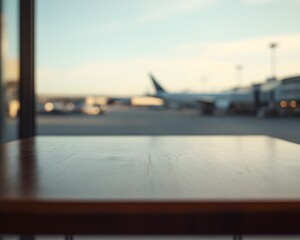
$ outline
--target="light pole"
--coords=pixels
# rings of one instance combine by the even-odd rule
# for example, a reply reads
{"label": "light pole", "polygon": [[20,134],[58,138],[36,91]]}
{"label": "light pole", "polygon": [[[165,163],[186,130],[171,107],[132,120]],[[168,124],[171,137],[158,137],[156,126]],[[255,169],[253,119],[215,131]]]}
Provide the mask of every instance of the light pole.
{"label": "light pole", "polygon": [[201,80],[203,92],[207,92],[207,81],[206,77],[202,77]]}
{"label": "light pole", "polygon": [[270,46],[271,54],[271,66],[270,64],[271,70],[271,78],[276,79],[276,54],[275,50],[278,45],[277,43],[273,42],[274,43],[270,43],[269,48]]}
{"label": "light pole", "polygon": [[243,66],[240,64],[239,63],[236,67],[237,75],[237,86],[238,88],[241,84],[242,80],[242,74]]}

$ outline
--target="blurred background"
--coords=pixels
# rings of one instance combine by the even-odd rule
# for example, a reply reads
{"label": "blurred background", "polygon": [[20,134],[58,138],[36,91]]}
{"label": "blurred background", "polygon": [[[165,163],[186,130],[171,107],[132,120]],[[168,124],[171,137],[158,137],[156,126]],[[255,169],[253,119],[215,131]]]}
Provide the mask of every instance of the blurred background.
{"label": "blurred background", "polygon": [[[295,142],[300,144],[300,17],[299,12],[300,0],[165,0],[161,1],[119,0],[36,0],[36,103],[37,131],[38,135],[245,135],[267,135]],[[11,140],[16,138],[18,130],[19,102],[18,98],[19,76],[19,41],[18,0],[2,0],[1,57],[1,93],[5,107],[1,121],[3,139]]]}

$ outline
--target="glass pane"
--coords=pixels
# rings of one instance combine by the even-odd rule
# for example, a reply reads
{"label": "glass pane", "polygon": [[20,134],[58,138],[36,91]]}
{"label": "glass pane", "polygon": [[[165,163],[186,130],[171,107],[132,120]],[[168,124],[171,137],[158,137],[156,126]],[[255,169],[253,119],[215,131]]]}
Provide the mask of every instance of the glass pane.
{"label": "glass pane", "polygon": [[20,59],[19,50],[19,0],[0,0],[1,8],[1,18],[2,22],[1,31],[1,87],[1,116],[0,114],[1,122],[1,142],[11,141],[18,138],[19,105],[19,96],[18,92],[19,84],[19,57]]}
{"label": "glass pane", "polygon": [[300,6],[299,1],[262,1],[240,0],[226,1],[204,0],[142,0],[37,0],[37,87],[38,135],[70,135],[217,135],[268,135],[300,143],[300,76],[299,67],[300,45],[300,16],[297,10]]}

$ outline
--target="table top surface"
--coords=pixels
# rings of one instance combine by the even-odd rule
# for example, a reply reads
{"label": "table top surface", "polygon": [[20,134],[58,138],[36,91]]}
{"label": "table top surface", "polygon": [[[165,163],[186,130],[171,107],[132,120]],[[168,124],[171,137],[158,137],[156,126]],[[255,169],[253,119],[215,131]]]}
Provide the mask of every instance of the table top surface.
{"label": "table top surface", "polygon": [[[128,217],[144,214],[157,214],[157,218],[149,225],[160,222],[161,216],[165,214],[165,220],[157,228],[164,229],[154,233],[174,232],[174,216],[178,217],[178,226],[182,226],[181,222],[196,222],[193,226],[210,213],[214,214],[203,232],[209,229],[223,233],[237,228],[219,223],[221,215],[225,222],[243,223],[242,231],[257,231],[258,227],[253,224],[253,216],[269,223],[269,230],[273,231],[279,222],[271,213],[283,213],[280,219],[286,219],[286,231],[299,231],[300,209],[300,148],[298,144],[263,136],[202,136],[198,137],[182,136],[167,136],[155,137],[147,136],[103,137],[62,136],[58,137],[37,137],[0,145],[0,223],[2,214],[17,214],[11,224],[5,217],[6,228],[2,230],[10,229],[16,219],[22,219],[23,214],[31,214],[33,219],[27,226],[27,220],[19,220],[25,233],[31,226],[40,224],[32,214],[41,217],[43,213],[49,220],[49,214],[71,214],[69,219],[83,227],[83,221],[90,221],[89,226],[93,226],[94,221],[89,218],[82,218],[82,214],[96,214],[100,217],[106,214],[102,224],[107,223],[108,216],[124,214]],[[144,229],[147,218],[135,218],[135,224],[140,224],[140,229]],[[183,233],[198,232],[198,227],[191,230],[190,224],[183,228]],[[115,229],[115,225],[121,218],[117,217],[110,226],[102,230]],[[120,233],[126,232],[128,228],[122,228],[124,224],[119,226]],[[39,229],[45,229],[44,233],[49,233],[49,228],[41,225]],[[91,229],[95,233],[99,232],[99,225]],[[261,233],[266,230],[262,226]],[[132,228],[134,233],[137,228]]]}
{"label": "table top surface", "polygon": [[15,141],[0,146],[1,155],[0,168],[0,193],[1,199],[20,200],[47,200],[130,201],[186,201],[259,200],[300,200],[300,147],[296,144],[272,138],[260,136],[243,137],[239,136],[206,136],[200,137],[174,136],[172,137],[38,137],[21,141]]}

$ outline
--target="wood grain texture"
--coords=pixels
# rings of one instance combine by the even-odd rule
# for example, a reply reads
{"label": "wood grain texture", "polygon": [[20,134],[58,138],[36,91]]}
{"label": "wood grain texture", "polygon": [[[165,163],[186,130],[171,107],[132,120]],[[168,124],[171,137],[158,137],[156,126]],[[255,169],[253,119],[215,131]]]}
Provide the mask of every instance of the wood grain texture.
{"label": "wood grain texture", "polygon": [[250,136],[245,137],[227,136],[177,137],[40,137],[8,143],[0,146],[0,232],[30,234],[35,233],[120,234],[242,234],[300,233],[300,145],[266,137]]}

